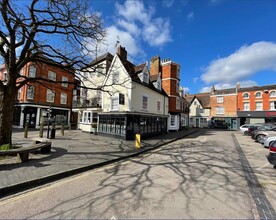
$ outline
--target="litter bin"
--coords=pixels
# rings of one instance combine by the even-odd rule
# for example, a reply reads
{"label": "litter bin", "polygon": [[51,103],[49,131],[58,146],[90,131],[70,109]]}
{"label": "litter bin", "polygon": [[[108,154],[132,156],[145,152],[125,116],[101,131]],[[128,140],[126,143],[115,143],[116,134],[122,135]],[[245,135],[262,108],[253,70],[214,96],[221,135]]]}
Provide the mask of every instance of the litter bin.
{"label": "litter bin", "polygon": [[56,128],[55,130],[55,128],[51,128],[50,133],[50,139],[55,139]]}

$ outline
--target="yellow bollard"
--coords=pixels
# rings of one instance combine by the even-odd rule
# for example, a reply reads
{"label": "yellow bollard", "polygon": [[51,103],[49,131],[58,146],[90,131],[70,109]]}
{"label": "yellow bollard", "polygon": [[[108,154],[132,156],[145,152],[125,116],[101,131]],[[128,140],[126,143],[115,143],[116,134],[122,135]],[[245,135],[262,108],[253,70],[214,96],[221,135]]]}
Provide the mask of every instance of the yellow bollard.
{"label": "yellow bollard", "polygon": [[135,144],[136,148],[140,148],[141,146],[141,135],[140,134],[136,134]]}

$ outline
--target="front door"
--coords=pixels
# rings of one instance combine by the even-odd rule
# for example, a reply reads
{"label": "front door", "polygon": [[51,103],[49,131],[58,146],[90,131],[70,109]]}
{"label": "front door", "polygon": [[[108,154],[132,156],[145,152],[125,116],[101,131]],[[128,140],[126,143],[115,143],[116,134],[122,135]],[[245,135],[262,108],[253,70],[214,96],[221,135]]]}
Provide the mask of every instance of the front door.
{"label": "front door", "polygon": [[199,118],[196,118],[196,127],[199,127]]}
{"label": "front door", "polygon": [[25,110],[24,125],[23,125],[25,128],[25,124],[28,123],[28,126],[32,128],[35,128],[36,122],[36,108],[26,108]]}
{"label": "front door", "polygon": [[237,130],[237,120],[236,119],[232,119],[231,122],[231,129],[236,130]]}

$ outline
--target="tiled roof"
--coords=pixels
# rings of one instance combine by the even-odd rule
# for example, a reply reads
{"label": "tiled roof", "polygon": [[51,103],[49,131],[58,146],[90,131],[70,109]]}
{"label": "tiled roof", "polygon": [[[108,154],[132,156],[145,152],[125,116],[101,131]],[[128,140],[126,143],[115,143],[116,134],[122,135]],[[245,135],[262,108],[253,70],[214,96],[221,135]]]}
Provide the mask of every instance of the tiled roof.
{"label": "tiled roof", "polygon": [[185,96],[185,99],[191,104],[196,97],[200,102],[203,108],[210,108],[210,93],[200,93],[198,94],[189,94]]}
{"label": "tiled roof", "polygon": [[100,62],[102,62],[102,61],[107,59],[108,60],[112,60],[113,59],[113,55],[108,52],[95,58],[90,64],[90,65],[94,65]]}
{"label": "tiled roof", "polygon": [[[214,95],[231,94],[236,93],[236,88],[228,88],[230,89],[225,89],[215,90]],[[212,93],[211,95],[213,95]]]}
{"label": "tiled roof", "polygon": [[260,86],[247,87],[241,88],[237,91],[242,92],[251,91],[266,90],[275,90],[276,88],[276,84],[272,85]]}

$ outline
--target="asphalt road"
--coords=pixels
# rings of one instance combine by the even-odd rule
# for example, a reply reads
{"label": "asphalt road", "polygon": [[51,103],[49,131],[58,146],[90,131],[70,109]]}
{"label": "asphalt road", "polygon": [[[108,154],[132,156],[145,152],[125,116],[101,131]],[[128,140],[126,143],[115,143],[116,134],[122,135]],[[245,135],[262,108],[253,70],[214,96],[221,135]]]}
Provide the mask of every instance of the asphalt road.
{"label": "asphalt road", "polygon": [[169,219],[174,218],[189,219],[194,218],[207,219],[251,219],[258,218],[256,206],[249,191],[248,185],[245,179],[238,152],[231,136],[231,132],[223,131],[203,130],[202,132],[167,145],[145,155],[106,167],[72,177],[0,201],[0,218],[5,219],[29,218],[38,219],[44,218],[57,219],[84,219],[99,218],[110,219],[133,218],[158,218]]}

